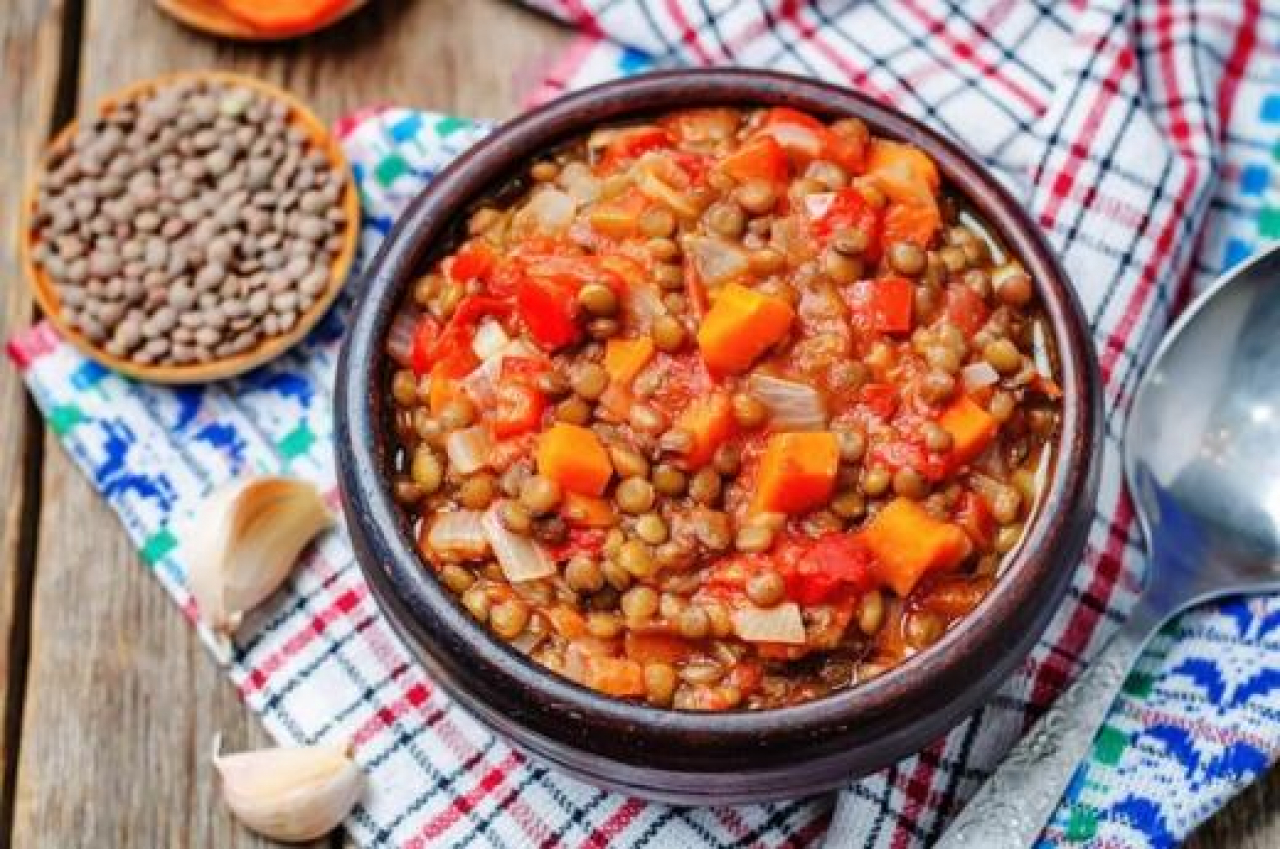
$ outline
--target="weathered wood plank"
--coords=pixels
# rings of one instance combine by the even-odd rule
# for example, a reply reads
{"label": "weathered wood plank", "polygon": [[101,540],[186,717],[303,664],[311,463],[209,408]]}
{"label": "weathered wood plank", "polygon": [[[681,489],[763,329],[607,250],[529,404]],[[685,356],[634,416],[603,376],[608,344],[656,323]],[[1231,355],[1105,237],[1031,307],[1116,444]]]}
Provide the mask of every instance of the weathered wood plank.
{"label": "weathered wood plank", "polygon": [[1274,849],[1280,845],[1280,767],[1274,767],[1265,779],[1248,789],[1199,829],[1186,844],[1186,849]]}
{"label": "weathered wood plank", "polygon": [[[28,696],[22,732],[13,846],[20,847],[85,845],[227,847],[265,846],[234,824],[222,808],[207,758],[212,733],[223,730],[231,748],[265,743],[264,736],[160,588],[144,571],[111,514],[51,437],[47,441],[39,531]],[[216,42],[180,27],[143,0],[87,0],[81,56],[81,110],[107,92],[136,79],[178,69],[214,67],[246,71],[287,85],[328,118],[367,103],[395,103],[496,118],[509,114],[536,74],[525,69],[553,54],[567,36],[545,20],[495,0],[462,3],[431,0],[375,3],[336,29],[290,45],[238,45]]]}
{"label": "weathered wood plank", "polygon": [[[0,103],[5,104],[5,120],[0,122],[0,184],[5,187],[0,204],[0,340],[30,322],[33,306],[19,267],[16,238],[21,196],[16,187],[26,184],[53,122],[59,66],[63,11],[61,4],[44,0],[11,0],[0,15]],[[22,688],[27,640],[27,622],[34,548],[35,514],[39,501],[40,426],[16,371],[7,364],[0,366],[0,508],[0,717],[4,717],[0,743],[0,816],[9,816],[14,788],[11,784],[20,728]],[[7,823],[0,823],[0,834],[7,830]]]}

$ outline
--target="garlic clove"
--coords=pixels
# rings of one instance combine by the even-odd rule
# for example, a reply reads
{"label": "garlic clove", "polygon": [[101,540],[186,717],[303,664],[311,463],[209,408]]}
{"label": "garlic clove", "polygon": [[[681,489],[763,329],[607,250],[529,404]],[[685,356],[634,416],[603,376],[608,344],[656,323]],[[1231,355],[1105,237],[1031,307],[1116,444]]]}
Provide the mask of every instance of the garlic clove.
{"label": "garlic clove", "polygon": [[364,789],[364,775],[350,756],[349,745],[327,744],[304,747],[285,747],[222,755],[218,737],[214,744],[213,762],[221,777],[225,801],[237,819],[253,831],[277,841],[298,842],[312,840],[330,832],[344,820],[359,800]]}
{"label": "garlic clove", "polygon": [[332,524],[333,519],[316,488],[308,482],[283,477],[261,476],[238,481],[211,495],[200,510],[186,547],[186,559],[189,566],[188,583],[202,616],[217,635],[234,634],[245,614],[268,598],[290,574],[302,549],[314,536]]}

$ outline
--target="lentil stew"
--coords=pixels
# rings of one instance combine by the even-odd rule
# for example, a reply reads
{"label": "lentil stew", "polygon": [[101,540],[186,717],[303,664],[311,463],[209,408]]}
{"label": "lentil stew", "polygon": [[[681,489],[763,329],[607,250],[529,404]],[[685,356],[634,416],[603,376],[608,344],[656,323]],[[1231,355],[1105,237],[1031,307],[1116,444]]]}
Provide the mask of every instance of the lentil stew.
{"label": "lentil stew", "polygon": [[600,693],[683,709],[772,708],[801,702],[865,681],[930,645],[985,597],[1029,520],[1060,424],[1055,362],[1031,278],[940,179],[935,164],[917,147],[872,135],[858,118],[825,123],[798,110],[690,109],[626,127],[607,127],[555,150],[470,215],[458,245],[421,276],[386,340],[396,451],[393,487],[425,559],[471,615],[540,664]]}

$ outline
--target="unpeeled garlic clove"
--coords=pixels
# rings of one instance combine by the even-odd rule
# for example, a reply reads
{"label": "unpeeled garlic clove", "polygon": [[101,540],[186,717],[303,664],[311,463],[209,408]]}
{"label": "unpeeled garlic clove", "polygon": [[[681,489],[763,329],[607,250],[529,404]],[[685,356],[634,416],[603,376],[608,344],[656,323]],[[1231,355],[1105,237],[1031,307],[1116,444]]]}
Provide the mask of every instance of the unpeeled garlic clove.
{"label": "unpeeled garlic clove", "polygon": [[270,596],[290,574],[302,549],[316,535],[334,521],[315,487],[308,482],[283,477],[261,476],[236,482],[210,496],[197,517],[185,551],[189,567],[188,582],[202,617],[218,635],[233,635],[245,614]]}
{"label": "unpeeled garlic clove", "polygon": [[350,756],[349,746],[340,744],[268,749],[225,755],[220,754],[220,739],[215,739],[213,762],[221,777],[226,802],[236,818],[253,831],[277,841],[298,842],[312,840],[330,832],[344,820],[359,800],[364,788],[364,775]]}

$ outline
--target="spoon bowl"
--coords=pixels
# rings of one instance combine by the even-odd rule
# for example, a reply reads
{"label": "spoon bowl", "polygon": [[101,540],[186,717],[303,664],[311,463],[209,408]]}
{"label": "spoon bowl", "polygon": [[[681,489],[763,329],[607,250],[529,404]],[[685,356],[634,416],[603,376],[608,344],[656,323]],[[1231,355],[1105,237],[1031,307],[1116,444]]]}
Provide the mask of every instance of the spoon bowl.
{"label": "spoon bowl", "polygon": [[1150,636],[1169,618],[1197,604],[1226,596],[1280,591],[1280,346],[1280,249],[1280,244],[1229,271],[1187,308],[1156,351],[1136,393],[1124,441],[1125,475],[1148,547],[1149,563],[1144,588],[1129,618],[1086,671],[1007,756],[939,842],[938,849],[1017,849],[1034,846],[1080,761],[1087,755],[1117,693]]}

